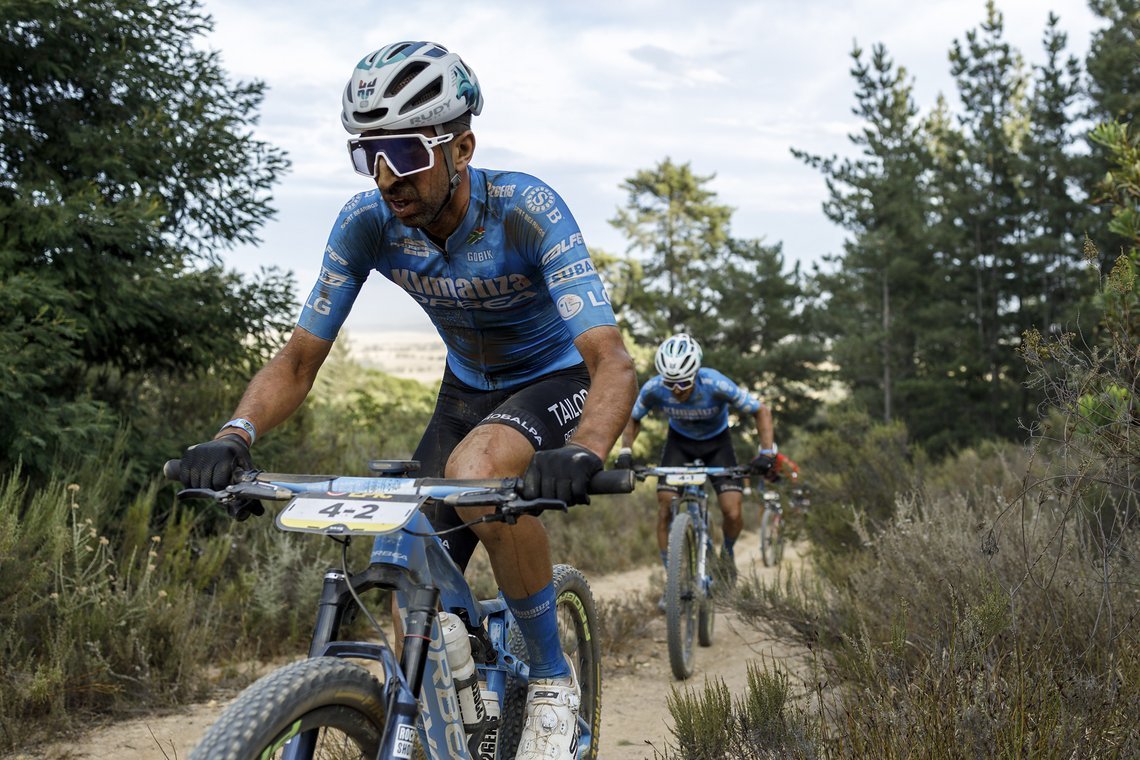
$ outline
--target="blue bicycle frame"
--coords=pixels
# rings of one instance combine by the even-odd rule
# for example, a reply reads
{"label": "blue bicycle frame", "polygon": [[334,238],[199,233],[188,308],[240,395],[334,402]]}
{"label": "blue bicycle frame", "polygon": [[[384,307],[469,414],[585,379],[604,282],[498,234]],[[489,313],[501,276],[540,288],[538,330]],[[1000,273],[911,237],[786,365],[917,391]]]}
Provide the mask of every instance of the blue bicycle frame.
{"label": "blue bicycle frame", "polygon": [[[476,657],[478,673],[504,706],[508,676],[527,681],[529,666],[509,653],[508,636],[513,620],[503,598],[476,601],[462,573],[437,537],[428,535],[435,529],[418,509],[399,530],[375,536],[368,568],[352,577],[351,583],[357,594],[375,588],[394,588],[407,635],[401,661],[397,663],[393,651],[379,643],[337,641],[344,614],[353,602],[347,579],[339,570],[326,573],[309,657],[330,656],[372,659],[381,663],[388,677],[386,687],[388,710],[378,758],[410,757],[412,731],[418,731],[422,745],[432,759],[469,760],[474,756],[465,734],[437,615],[438,607],[460,616],[484,643],[484,662]],[[269,480],[270,476],[257,482],[299,493],[377,493],[414,495],[420,501],[478,490],[468,487],[417,485],[417,479],[344,477],[303,483]],[[286,745],[285,757],[294,760],[311,757],[316,736],[299,735]],[[589,727],[580,718],[581,745],[590,746]]]}

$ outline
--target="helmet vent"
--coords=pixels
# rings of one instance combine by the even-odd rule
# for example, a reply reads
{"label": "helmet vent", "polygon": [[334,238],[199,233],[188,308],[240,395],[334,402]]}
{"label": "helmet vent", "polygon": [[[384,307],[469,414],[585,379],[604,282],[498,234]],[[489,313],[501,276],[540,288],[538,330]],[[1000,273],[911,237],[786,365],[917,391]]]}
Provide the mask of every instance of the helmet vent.
{"label": "helmet vent", "polygon": [[442,91],[442,77],[437,77],[432,83],[425,87],[405,104],[399,111],[403,114],[415,109],[439,97]]}
{"label": "helmet vent", "polygon": [[358,121],[367,122],[382,120],[387,114],[389,110],[387,107],[366,111],[354,111],[353,115]]}
{"label": "helmet vent", "polygon": [[420,61],[410,63],[402,69],[398,78],[394,79],[384,92],[384,97],[392,97],[399,93],[422,71],[428,67],[428,63]]}

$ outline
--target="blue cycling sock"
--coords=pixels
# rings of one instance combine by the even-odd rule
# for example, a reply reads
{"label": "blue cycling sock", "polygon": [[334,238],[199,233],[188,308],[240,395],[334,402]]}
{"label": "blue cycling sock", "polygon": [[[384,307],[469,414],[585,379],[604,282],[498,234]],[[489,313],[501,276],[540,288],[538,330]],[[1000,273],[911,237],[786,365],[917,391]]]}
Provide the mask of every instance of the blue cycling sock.
{"label": "blue cycling sock", "polygon": [[666,570],[668,569],[667,554],[667,550],[660,550],[660,556],[661,560]]}
{"label": "blue cycling sock", "polygon": [[736,539],[732,538],[725,537],[723,543],[723,549],[726,554],[730,556],[734,556],[734,546]]}
{"label": "blue cycling sock", "polygon": [[571,674],[568,665],[564,658],[557,627],[554,586],[552,582],[532,596],[521,599],[506,598],[506,602],[520,629],[528,650],[530,677],[535,678],[568,678]]}

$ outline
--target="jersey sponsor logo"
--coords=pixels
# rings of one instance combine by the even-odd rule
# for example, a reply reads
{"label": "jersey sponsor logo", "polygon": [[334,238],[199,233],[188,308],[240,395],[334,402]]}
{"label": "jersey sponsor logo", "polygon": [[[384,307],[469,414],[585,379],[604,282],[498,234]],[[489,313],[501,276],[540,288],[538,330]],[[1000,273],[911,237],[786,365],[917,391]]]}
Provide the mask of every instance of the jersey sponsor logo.
{"label": "jersey sponsor logo", "polygon": [[517,206],[512,210],[519,216],[529,225],[535,230],[537,234],[541,236],[545,234],[546,230],[540,223],[531,216],[522,208]]}
{"label": "jersey sponsor logo", "polygon": [[305,306],[311,309],[316,313],[327,316],[331,313],[332,302],[329,298],[314,294],[311,294]]}
{"label": "jersey sponsor logo", "polygon": [[358,194],[349,200],[342,208],[340,212],[342,214],[349,212],[358,206],[364,196],[363,194]]}
{"label": "jersey sponsor logo", "polygon": [[477,243],[483,239],[485,235],[485,228],[480,226],[473,229],[466,239],[464,244],[469,246]]}
{"label": "jersey sponsor logo", "polygon": [[555,204],[555,196],[552,190],[545,186],[540,185],[530,187],[524,192],[523,201],[525,206],[532,214],[541,214],[546,212]]}
{"label": "jersey sponsor logo", "polygon": [[495,185],[488,180],[487,187],[487,197],[492,198],[513,197],[517,185],[513,184],[509,185]]}
{"label": "jersey sponsor logo", "polygon": [[583,389],[568,397],[560,400],[551,406],[547,407],[547,411],[553,413],[558,421],[559,425],[565,425],[568,421],[576,419],[581,416],[588,393],[587,389]]}
{"label": "jersey sponsor logo", "polygon": [[568,252],[575,247],[584,243],[583,237],[581,232],[577,232],[559,242],[546,251],[541,258],[540,265],[545,266],[555,257]]}
{"label": "jersey sponsor logo", "polygon": [[546,279],[548,286],[552,287],[558,284],[589,276],[594,275],[595,269],[591,260],[587,258],[573,263],[548,275]]}
{"label": "jersey sponsor logo", "polygon": [[361,215],[380,206],[378,201],[373,202],[357,208],[347,215],[341,224],[339,229],[343,230],[355,219]]}
{"label": "jersey sponsor logo", "polygon": [[469,251],[466,255],[466,259],[471,262],[476,263],[493,260],[494,258],[494,252],[489,249],[488,250],[478,251]]}
{"label": "jersey sponsor logo", "polygon": [[347,266],[348,265],[348,261],[338,253],[331,245],[326,245],[325,255],[331,260],[339,264]]}
{"label": "jersey sponsor logo", "polygon": [[556,207],[546,214],[547,219],[553,224],[561,220],[563,217],[561,210]]}
{"label": "jersey sponsor logo", "polygon": [[584,305],[583,299],[577,295],[573,294],[566,294],[559,298],[556,303],[559,314],[565,320],[571,319],[581,311]]}
{"label": "jersey sponsor logo", "polygon": [[723,410],[722,406],[699,408],[695,408],[683,407],[670,404],[665,404],[662,408],[666,415],[671,418],[685,420],[704,420],[719,415]]}
{"label": "jersey sponsor logo", "polygon": [[392,281],[407,291],[421,303],[433,307],[500,310],[537,296],[537,292],[531,289],[532,283],[525,275],[517,273],[485,278],[478,277],[466,278],[436,277],[421,275],[413,270],[403,269],[392,269],[390,275]]}
{"label": "jersey sponsor logo", "polygon": [[348,276],[333,272],[322,266],[318,280],[321,283],[334,288],[342,287],[347,282]]}
{"label": "jersey sponsor logo", "polygon": [[399,243],[404,254],[421,258],[426,258],[430,256],[432,249],[429,243],[424,240],[415,238],[405,237]]}
{"label": "jersey sponsor logo", "polygon": [[610,306],[611,302],[607,292],[603,286],[599,289],[592,289],[587,293],[591,306],[595,307]]}

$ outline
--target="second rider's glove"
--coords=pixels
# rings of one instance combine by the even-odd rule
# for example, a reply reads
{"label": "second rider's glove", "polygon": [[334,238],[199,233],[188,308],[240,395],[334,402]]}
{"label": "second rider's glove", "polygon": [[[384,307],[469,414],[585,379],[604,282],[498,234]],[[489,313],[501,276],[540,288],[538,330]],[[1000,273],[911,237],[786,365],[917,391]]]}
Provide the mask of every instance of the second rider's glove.
{"label": "second rider's glove", "polygon": [[632,469],[633,465],[632,449],[624,447],[619,450],[619,453],[615,461],[615,469]]}
{"label": "second rider's glove", "polygon": [[759,475],[767,477],[772,471],[775,461],[775,457],[770,454],[760,453],[750,461],[750,469],[753,474]]}
{"label": "second rider's glove", "polygon": [[523,499],[545,498],[562,500],[568,505],[589,503],[588,484],[592,477],[603,468],[603,460],[592,451],[578,444],[570,443],[561,448],[536,452],[523,478]]}
{"label": "second rider's glove", "polygon": [[[253,468],[248,444],[237,434],[228,434],[214,440],[191,446],[184,451],[180,461],[180,481],[189,488],[203,488],[219,491],[232,484],[236,472]],[[236,520],[243,521],[251,515],[263,515],[265,510],[259,500],[243,499],[226,504],[228,514]]]}

